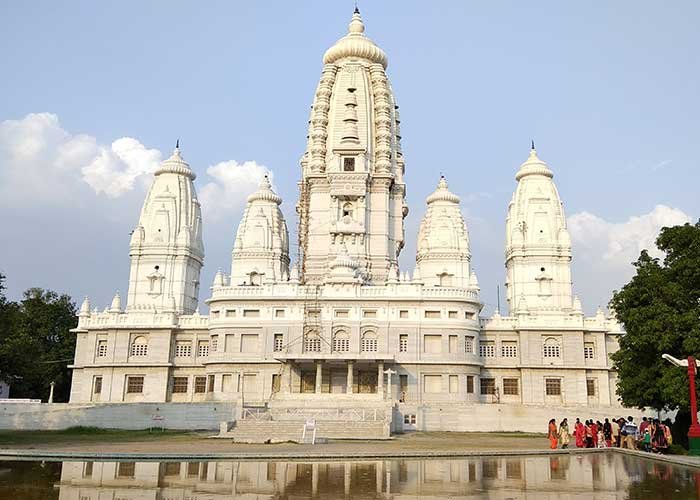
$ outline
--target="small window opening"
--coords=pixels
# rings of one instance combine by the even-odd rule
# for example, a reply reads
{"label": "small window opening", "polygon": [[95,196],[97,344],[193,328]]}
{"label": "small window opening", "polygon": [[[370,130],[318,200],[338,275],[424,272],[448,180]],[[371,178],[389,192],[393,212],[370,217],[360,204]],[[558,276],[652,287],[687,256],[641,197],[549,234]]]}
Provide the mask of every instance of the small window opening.
{"label": "small window opening", "polygon": [[356,171],[355,170],[355,158],[351,157],[347,157],[343,158],[343,171],[348,172]]}

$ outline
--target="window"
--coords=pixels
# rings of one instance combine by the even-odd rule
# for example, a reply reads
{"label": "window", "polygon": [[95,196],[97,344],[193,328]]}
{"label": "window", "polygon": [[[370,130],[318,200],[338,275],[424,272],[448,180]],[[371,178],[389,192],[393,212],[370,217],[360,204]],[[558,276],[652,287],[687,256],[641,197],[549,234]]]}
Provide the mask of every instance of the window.
{"label": "window", "polygon": [[457,319],[458,317],[458,311],[449,311],[448,314],[448,318],[451,319]]}
{"label": "window", "polygon": [[474,350],[473,349],[474,342],[474,338],[470,336],[465,336],[465,340],[464,347],[465,353],[469,354],[473,354]]}
{"label": "window", "polygon": [[140,357],[147,356],[148,352],[148,342],[146,338],[147,337],[139,336],[134,338],[132,343],[130,353],[131,351],[131,356]]}
{"label": "window", "polygon": [[545,379],[545,392],[547,396],[561,396],[561,379],[555,378],[551,379],[547,378],[549,379]]}
{"label": "window", "polygon": [[361,341],[361,352],[377,352],[378,348],[378,342],[376,333],[372,332],[373,331],[368,331],[363,334]]}
{"label": "window", "polygon": [[430,310],[428,310],[424,312],[424,317],[427,319],[440,319],[441,315],[440,311]]}
{"label": "window", "polygon": [[117,477],[123,478],[126,477],[134,477],[135,473],[135,462],[119,462],[117,470]]}
{"label": "window", "polygon": [[191,341],[177,341],[175,348],[175,357],[191,357],[192,345]]}
{"label": "window", "polygon": [[164,476],[179,476],[181,466],[180,462],[166,462],[163,464],[164,468]]}
{"label": "window", "polygon": [[458,351],[458,336],[456,335],[449,335],[449,352],[452,353],[457,353]]}
{"label": "window", "polygon": [[172,393],[187,393],[188,385],[188,377],[172,377]]}
{"label": "window", "polygon": [[226,334],[224,340],[225,343],[224,348],[225,352],[235,352],[236,348],[238,347],[236,343],[235,334],[231,333],[232,334]]}
{"label": "window", "polygon": [[596,388],[595,379],[587,379],[586,382],[587,390],[587,394],[590,398],[591,397],[596,395]]}
{"label": "window", "polygon": [[560,358],[560,344],[558,340],[552,337],[545,339],[543,347],[543,358]]}
{"label": "window", "polygon": [[97,357],[106,357],[107,355],[107,340],[99,340],[97,346]]}
{"label": "window", "polygon": [[349,315],[349,311],[347,310],[335,310],[335,317],[340,318],[347,318]]}
{"label": "window", "polygon": [[218,335],[213,335],[211,338],[211,348],[212,352],[216,352],[218,349]]}
{"label": "window", "polygon": [[347,217],[352,218],[353,216],[353,206],[350,202],[343,204],[342,209],[342,217]]}
{"label": "window", "polygon": [[271,389],[272,393],[277,393],[280,391],[281,385],[281,375],[279,374],[273,374],[272,376],[271,385]]}
{"label": "window", "polygon": [[209,342],[207,341],[199,341],[198,344],[198,351],[197,353],[198,357],[207,357],[209,353]]}
{"label": "window", "polygon": [[283,350],[283,334],[279,333],[275,333],[277,334],[274,334],[273,349],[275,352],[279,352]]}
{"label": "window", "polygon": [[469,320],[473,320],[475,317],[475,313],[469,312],[465,312],[465,319]]}
{"label": "window", "polygon": [[341,330],[341,331],[336,332],[333,338],[333,351],[340,352],[345,352],[349,351],[349,336],[346,332]]}
{"label": "window", "polygon": [[215,376],[213,375],[208,375],[208,386],[207,388],[208,392],[214,392],[215,382]]}
{"label": "window", "polygon": [[318,334],[312,331],[313,332],[307,332],[304,338],[304,352],[321,352],[321,340]]}
{"label": "window", "polygon": [[521,464],[519,460],[508,460],[506,463],[506,479],[522,479]]}
{"label": "window", "polygon": [[244,310],[243,313],[243,317],[254,317],[256,318],[260,316],[260,311],[258,310]]}
{"label": "window", "polygon": [[407,319],[409,315],[408,312],[408,310],[400,310],[399,313],[399,318],[403,319]]}
{"label": "window", "polygon": [[503,341],[501,344],[501,356],[505,358],[513,358],[517,357],[517,341]]}
{"label": "window", "polygon": [[258,334],[241,334],[241,353],[254,353],[258,351]]}
{"label": "window", "polygon": [[399,352],[407,352],[408,350],[408,335],[406,334],[400,334],[399,337]]}
{"label": "window", "polygon": [[237,317],[236,316],[236,310],[232,310],[228,309],[226,311],[226,317],[233,318]]}
{"label": "window", "polygon": [[375,310],[364,310],[363,313],[363,317],[366,318],[376,318],[377,316],[377,311]]}
{"label": "window", "polygon": [[204,376],[196,376],[194,379],[194,392],[198,394],[205,393],[206,391],[206,377]]}
{"label": "window", "polygon": [[496,392],[495,378],[481,378],[480,383],[481,395],[494,395]]}
{"label": "window", "polygon": [[424,352],[431,354],[437,354],[441,353],[442,349],[442,335],[424,335]]}
{"label": "window", "polygon": [[458,393],[459,391],[459,380],[458,375],[449,375],[449,392],[452,393]]}
{"label": "window", "polygon": [[355,158],[351,157],[344,157],[343,160],[343,171],[347,172],[351,172],[355,171]]}
{"label": "window", "polygon": [[93,394],[97,395],[101,394],[102,386],[102,376],[96,376],[94,379]]}
{"label": "window", "polygon": [[286,314],[286,311],[283,309],[276,309],[275,312],[275,318],[285,318]]}
{"label": "window", "polygon": [[129,394],[143,393],[144,380],[144,376],[127,376],[127,388],[126,392]]}
{"label": "window", "polygon": [[595,357],[595,343],[593,342],[584,342],[584,358],[587,359],[594,359]]}
{"label": "window", "polygon": [[471,393],[470,394],[474,393],[474,376],[467,376],[467,393]]}
{"label": "window", "polygon": [[197,462],[189,462],[187,465],[187,476],[196,478],[199,474],[199,463]]}
{"label": "window", "polygon": [[93,462],[91,461],[89,462],[85,462],[84,472],[83,473],[83,477],[91,477],[93,472]]}
{"label": "window", "polygon": [[424,375],[424,393],[438,393],[442,392],[442,375]]}
{"label": "window", "polygon": [[417,424],[416,423],[416,415],[414,414],[408,414],[404,415],[404,424],[413,425]]}
{"label": "window", "polygon": [[217,310],[212,310],[210,314],[212,319],[217,319],[219,316],[219,311]]}
{"label": "window", "polygon": [[503,395],[519,395],[519,384],[517,378],[503,378]]}
{"label": "window", "polygon": [[487,341],[483,340],[485,341],[480,341],[479,349],[481,357],[495,357],[495,341]]}

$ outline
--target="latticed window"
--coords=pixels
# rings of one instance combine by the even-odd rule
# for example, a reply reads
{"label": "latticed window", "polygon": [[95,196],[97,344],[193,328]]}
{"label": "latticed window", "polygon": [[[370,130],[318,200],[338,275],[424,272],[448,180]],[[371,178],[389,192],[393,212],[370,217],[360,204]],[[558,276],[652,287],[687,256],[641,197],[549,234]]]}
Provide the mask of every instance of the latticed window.
{"label": "latticed window", "polygon": [[584,345],[584,358],[587,359],[594,359],[595,357],[595,344],[592,342],[585,342]]}
{"label": "latticed window", "polygon": [[273,349],[275,352],[279,352],[283,350],[284,341],[283,340],[283,334],[279,333],[278,334],[274,334]]}
{"label": "latticed window", "polygon": [[400,334],[399,339],[399,352],[407,352],[408,350],[408,335],[406,334]]}
{"label": "latticed window", "polygon": [[503,341],[501,344],[501,356],[505,358],[513,358],[517,357],[517,341]]}
{"label": "latticed window", "polygon": [[207,381],[205,376],[197,376],[194,380],[194,392],[197,393],[205,393],[206,391],[206,383]]}
{"label": "latticed window", "polygon": [[97,357],[106,357],[107,355],[107,340],[100,340],[98,341],[97,350]]}
{"label": "latticed window", "polygon": [[207,341],[200,341],[198,344],[198,350],[197,355],[200,357],[207,357],[209,353],[209,342]]}
{"label": "latticed window", "polygon": [[321,339],[316,332],[307,332],[304,338],[304,352],[321,352]]}
{"label": "latticed window", "polygon": [[587,394],[590,398],[590,396],[595,396],[596,394],[596,388],[595,379],[588,379],[586,380],[587,386]]}
{"label": "latticed window", "polygon": [[172,393],[187,393],[188,385],[188,377],[173,377],[172,388]]}
{"label": "latticed window", "polygon": [[481,378],[480,383],[480,389],[482,395],[494,395],[496,391],[495,378]]}
{"label": "latticed window", "polygon": [[177,341],[175,348],[175,357],[190,357],[192,350],[192,343],[189,341]]}
{"label": "latticed window", "polygon": [[373,332],[367,332],[363,334],[361,341],[361,352],[376,352],[378,348],[378,343],[376,334]]}
{"label": "latticed window", "polygon": [[343,331],[339,331],[334,335],[333,342],[333,351],[340,352],[345,352],[349,351],[349,337],[347,333]]}
{"label": "latticed window", "polygon": [[218,335],[213,335],[211,338],[211,348],[212,352],[216,352],[218,349]]}
{"label": "latticed window", "polygon": [[519,395],[519,384],[517,378],[503,378],[503,395]]}
{"label": "latticed window", "polygon": [[561,350],[559,341],[554,338],[547,338],[544,343],[543,348],[543,358],[559,358],[561,354]]}
{"label": "latticed window", "polygon": [[545,379],[545,392],[547,396],[561,396],[561,379],[555,378],[553,379]]}
{"label": "latticed window", "polygon": [[495,342],[491,341],[481,341],[479,346],[480,356],[483,357],[495,357]]}
{"label": "latticed window", "polygon": [[469,354],[473,354],[474,350],[474,338],[470,336],[466,336],[465,339],[464,347],[465,353]]}
{"label": "latticed window", "polygon": [[96,376],[94,379],[94,387],[93,391],[94,395],[101,394],[102,386],[102,380],[103,382],[102,376]]}
{"label": "latticed window", "polygon": [[117,477],[135,477],[135,462],[119,462],[117,469]]}
{"label": "latticed window", "polygon": [[132,394],[139,393],[143,393],[144,380],[144,376],[127,376],[127,388],[126,392]]}
{"label": "latticed window", "polygon": [[132,343],[130,352],[132,356],[139,356],[137,357],[147,356],[148,352],[148,342],[146,338],[142,336],[139,336],[134,339]]}

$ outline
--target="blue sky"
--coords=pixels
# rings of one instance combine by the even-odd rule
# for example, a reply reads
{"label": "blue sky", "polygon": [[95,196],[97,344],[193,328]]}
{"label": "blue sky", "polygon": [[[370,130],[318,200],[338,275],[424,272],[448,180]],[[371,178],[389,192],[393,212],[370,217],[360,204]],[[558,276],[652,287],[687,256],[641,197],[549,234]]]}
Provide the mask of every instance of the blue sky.
{"label": "blue sky", "polygon": [[[320,73],[322,53],[346,32],[353,5],[352,1],[196,2],[154,1],[147,2],[31,1],[0,4],[0,206],[4,221],[0,265],[13,299],[31,285],[67,292],[79,301],[86,294],[102,309],[117,289],[125,293],[128,276],[128,233],[135,226],[153,160],[168,155],[178,137],[185,157],[199,175],[196,186],[204,195],[206,260],[202,283],[209,284],[217,268],[229,269],[232,243],[246,195],[263,166],[273,173],[291,231],[296,225],[293,209],[309,110]],[[472,254],[487,309],[495,303],[496,285],[503,282],[504,219],[518,166],[527,156],[530,138],[534,138],[540,156],[553,168],[574,241],[574,286],[588,313],[607,303],[611,290],[620,287],[633,273],[629,265],[663,225],[697,219],[700,214],[698,134],[700,130],[700,33],[697,29],[700,3],[688,1],[549,2],[383,1],[359,2],[368,35],[389,54],[388,73],[401,109],[410,214],[401,269],[413,270],[416,230],[428,196],[442,171],[461,200],[470,231]],[[126,159],[123,149],[137,152]]]}

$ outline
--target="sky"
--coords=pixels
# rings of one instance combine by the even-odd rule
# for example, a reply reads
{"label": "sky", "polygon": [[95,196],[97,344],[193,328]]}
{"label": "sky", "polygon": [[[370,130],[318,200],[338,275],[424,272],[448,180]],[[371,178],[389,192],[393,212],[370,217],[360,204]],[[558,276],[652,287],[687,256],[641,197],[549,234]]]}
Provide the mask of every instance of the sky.
{"label": "sky", "polygon": [[[69,294],[79,303],[86,294],[102,309],[116,292],[126,293],[129,266],[128,243],[154,169],[180,139],[182,154],[198,175],[195,185],[203,205],[205,256],[201,304],[217,269],[230,270],[231,247],[247,196],[267,172],[283,199],[292,242],[296,240],[295,204],[310,107],[326,49],[345,33],[354,6],[350,0],[248,1],[29,1],[0,3],[0,207],[3,223],[0,239],[0,271],[7,276],[7,294],[14,300],[32,286]],[[531,138],[555,175],[573,241],[573,282],[587,314],[607,305],[611,295],[635,273],[631,264],[645,247],[658,254],[653,243],[660,227],[696,221],[700,215],[700,152],[697,147],[700,128],[699,2],[615,1],[569,2],[364,0],[359,3],[368,36],[388,53],[388,74],[401,111],[409,213],[400,269],[411,272],[415,265],[415,238],[426,200],[443,172],[452,191],[460,195],[470,235],[472,264],[479,278],[486,314],[496,306],[496,288],[504,282],[505,213],[515,186],[514,173],[527,157]]]}

